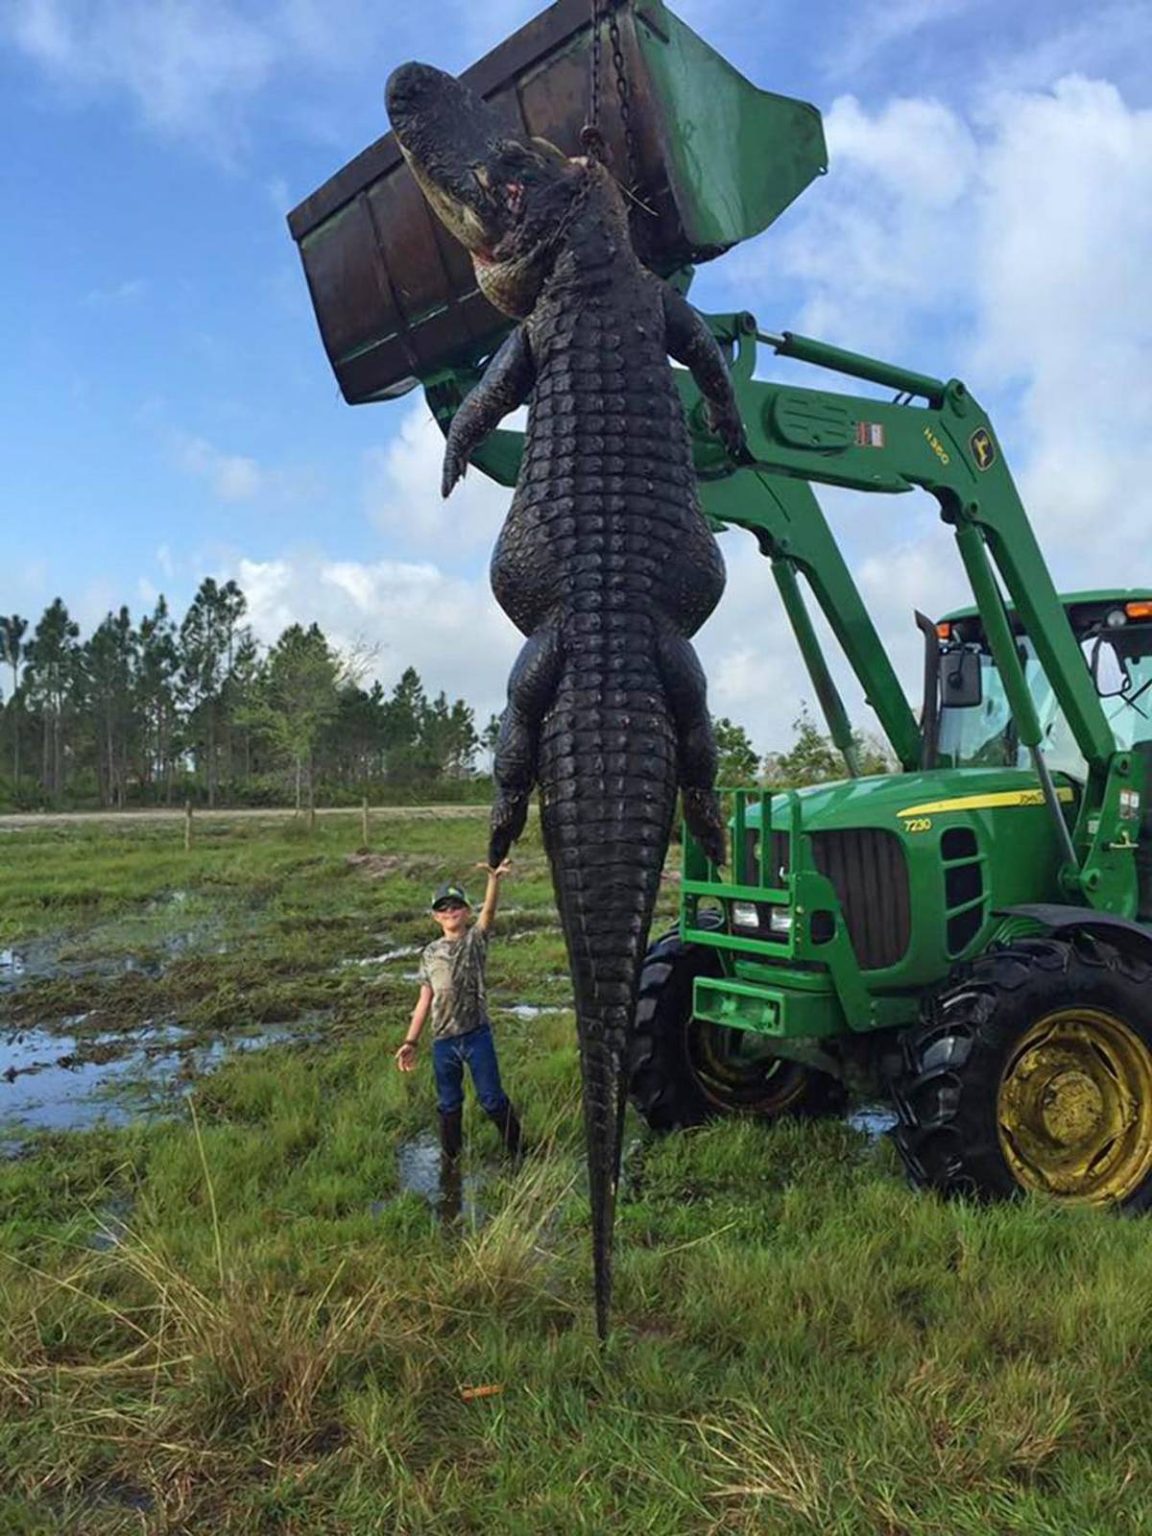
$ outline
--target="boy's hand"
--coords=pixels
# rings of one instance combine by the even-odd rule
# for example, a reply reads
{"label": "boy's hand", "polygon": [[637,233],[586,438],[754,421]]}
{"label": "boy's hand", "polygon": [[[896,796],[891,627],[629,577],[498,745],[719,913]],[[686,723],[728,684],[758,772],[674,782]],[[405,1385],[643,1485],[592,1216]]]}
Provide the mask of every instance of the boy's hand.
{"label": "boy's hand", "polygon": [[416,1063],[416,1045],[410,1041],[404,1041],[395,1054],[396,1065],[401,1072],[409,1072],[415,1069]]}
{"label": "boy's hand", "polygon": [[501,879],[510,873],[512,866],[510,861],[505,860],[498,866],[493,867],[486,863],[482,862],[477,864],[476,868],[485,872],[490,876],[497,879]]}

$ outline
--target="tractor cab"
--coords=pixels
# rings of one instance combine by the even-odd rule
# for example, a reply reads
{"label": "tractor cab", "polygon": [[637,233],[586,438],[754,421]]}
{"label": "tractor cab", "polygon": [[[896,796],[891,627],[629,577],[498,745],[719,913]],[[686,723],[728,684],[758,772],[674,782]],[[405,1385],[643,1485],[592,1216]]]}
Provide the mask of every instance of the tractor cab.
{"label": "tractor cab", "polygon": [[[1152,761],[1152,595],[1142,591],[1080,592],[1063,597],[1064,608],[1118,748]],[[936,745],[938,761],[953,767],[1029,767],[1029,753],[1021,744],[1005,688],[976,609],[968,608],[949,615],[938,624],[940,704]],[[1042,729],[1044,753],[1052,772],[1082,783],[1087,775],[1087,765],[1040,660],[1016,614],[1009,614],[1027,682]]]}

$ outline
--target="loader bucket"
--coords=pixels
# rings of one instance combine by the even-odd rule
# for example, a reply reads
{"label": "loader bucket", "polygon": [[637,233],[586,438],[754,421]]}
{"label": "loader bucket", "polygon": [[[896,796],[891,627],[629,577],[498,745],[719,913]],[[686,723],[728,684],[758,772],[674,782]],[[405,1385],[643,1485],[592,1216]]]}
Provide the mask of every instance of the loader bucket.
{"label": "loader bucket", "polygon": [[[656,215],[637,213],[634,223],[643,259],[663,275],[713,257],[767,227],[827,165],[821,118],[814,106],[756,89],[658,0],[616,0],[615,10],[629,85],[640,198]],[[344,397],[351,404],[392,397],[449,369],[467,367],[491,352],[510,325],[478,292],[469,256],[432,214],[390,134],[373,143],[294,209],[287,222],[299,248],[324,345]],[[570,155],[580,154],[579,133],[587,117],[591,25],[589,0],[559,0],[466,71],[462,78],[500,113],[514,132],[548,139]],[[601,125],[616,175],[626,181],[627,157],[607,24],[603,22]]]}

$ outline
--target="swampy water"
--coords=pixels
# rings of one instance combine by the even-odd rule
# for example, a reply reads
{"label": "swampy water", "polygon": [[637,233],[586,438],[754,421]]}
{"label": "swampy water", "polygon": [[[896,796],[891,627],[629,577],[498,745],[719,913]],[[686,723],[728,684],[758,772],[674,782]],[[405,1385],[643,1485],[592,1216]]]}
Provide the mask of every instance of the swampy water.
{"label": "swampy water", "polygon": [[[302,1037],[300,1028],[274,1027],[209,1040],[175,1024],[149,1024],[125,1033],[74,1034],[60,1028],[26,1029],[5,1032],[0,1048],[0,1152],[17,1143],[28,1130],[86,1129],[101,1123],[120,1124],[140,1115],[171,1110],[180,1094],[230,1055]],[[60,1023],[82,1025],[83,1015]]]}
{"label": "swampy water", "polygon": [[0,1156],[18,1151],[31,1131],[81,1130],[175,1110],[186,1090],[230,1056],[315,1037],[324,1019],[323,1009],[302,1009],[289,1019],[271,1021],[245,1008],[243,985],[234,988],[235,1005],[225,1021],[207,1024],[197,1013],[210,975],[238,966],[220,923],[198,912],[182,922],[183,893],[176,892],[130,919],[96,926],[86,931],[39,936],[0,949]]}

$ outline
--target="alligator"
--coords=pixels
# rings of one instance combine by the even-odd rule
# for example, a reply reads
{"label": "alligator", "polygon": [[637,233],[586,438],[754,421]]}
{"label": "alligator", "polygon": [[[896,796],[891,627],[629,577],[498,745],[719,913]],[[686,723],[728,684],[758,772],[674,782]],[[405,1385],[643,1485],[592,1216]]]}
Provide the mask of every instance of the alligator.
{"label": "alligator", "polygon": [[480,290],[500,311],[522,322],[511,331],[459,408],[448,429],[441,490],[446,497],[465,471],[469,456],[505,415],[529,400],[523,457],[512,504],[491,560],[492,588],[501,607],[527,639],[511,673],[495,758],[489,862],[498,866],[524,827],[531,791],[538,787],[542,832],[569,958],[579,1039],[593,1234],[597,1330],[607,1337],[612,1285],[612,1241],[636,987],[679,790],[688,824],[715,864],[725,862],[725,828],[713,786],[717,760],[702,670],[689,641],[721,598],[724,562],[698,503],[686,423],[668,355],[689,367],[705,398],[709,424],[734,456],[743,452],[743,430],[722,352],[700,316],[678,292],[640,264],[632,247],[626,203],[610,171],[594,156],[570,158],[546,141],[517,136],[459,80],[427,64],[410,63],[391,74],[386,95],[389,119],[406,161],[436,215],[470,252]]}

